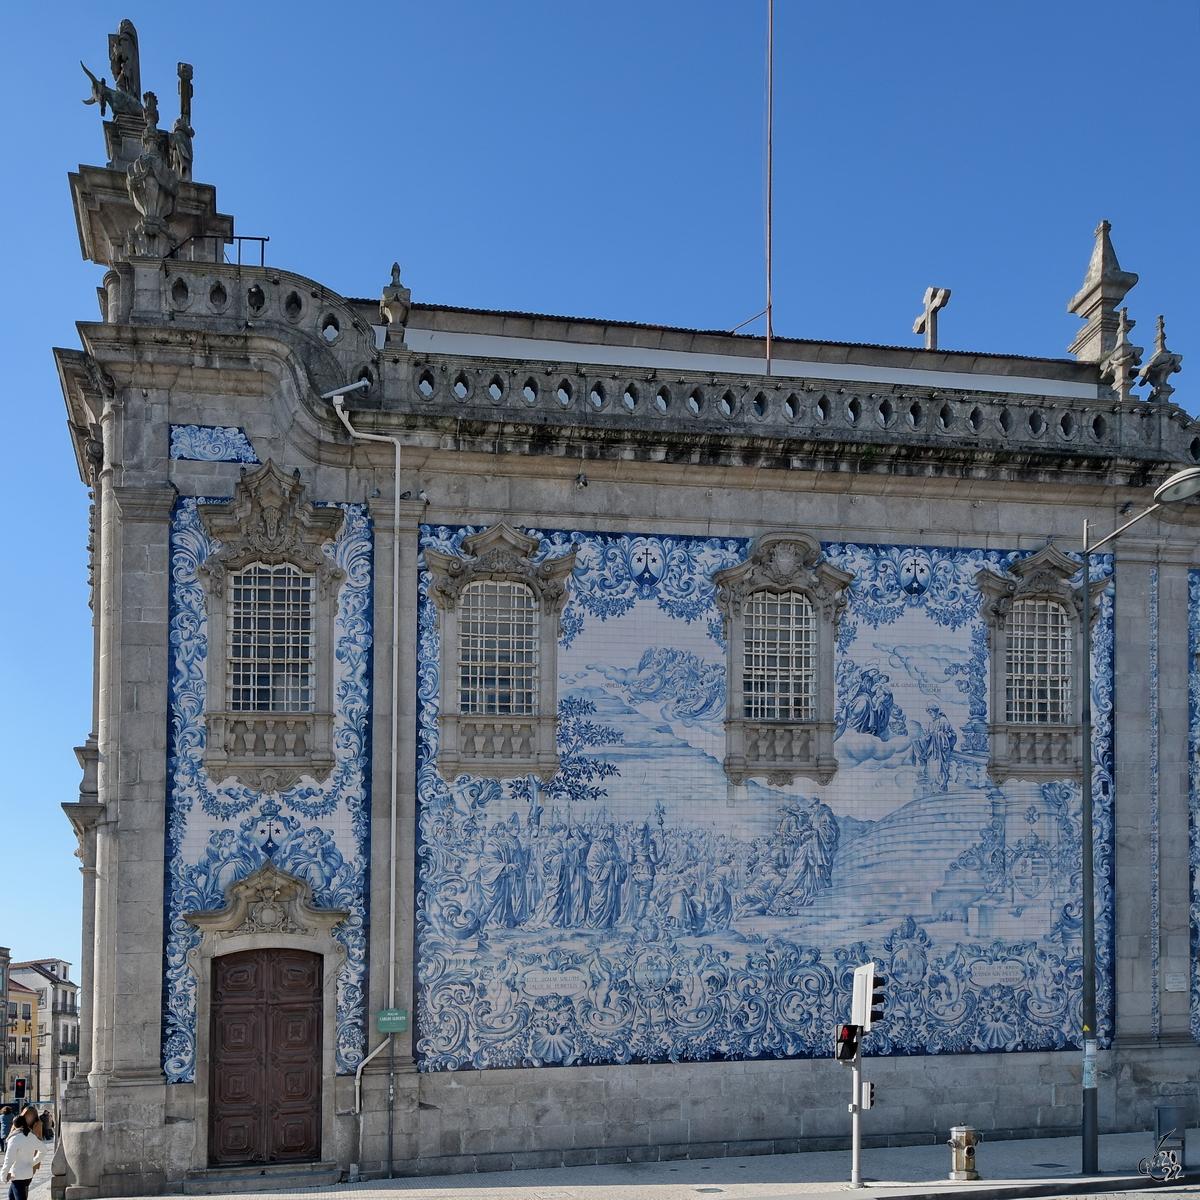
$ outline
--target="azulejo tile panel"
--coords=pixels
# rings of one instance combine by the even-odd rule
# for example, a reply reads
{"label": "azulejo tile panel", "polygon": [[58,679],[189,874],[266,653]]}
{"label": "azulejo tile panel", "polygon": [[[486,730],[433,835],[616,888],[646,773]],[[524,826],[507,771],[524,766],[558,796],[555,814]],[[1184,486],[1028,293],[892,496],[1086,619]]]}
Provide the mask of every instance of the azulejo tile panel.
{"label": "azulejo tile panel", "polygon": [[[839,769],[829,784],[731,785],[723,772],[726,655],[710,574],[745,559],[746,540],[531,530],[546,557],[577,551],[558,658],[559,772],[554,780],[441,779],[434,766],[441,687],[436,613],[421,571],[418,707],[418,952],[417,1053],[423,1070],[830,1055],[835,1022],[847,1019],[853,967],[873,956],[890,979],[888,1016],[866,1041],[870,1055],[1064,1048],[1077,1044],[1080,1026],[1080,791],[1072,780],[995,785],[987,779],[988,649],[975,575],[983,566],[1002,571],[1017,554],[976,550],[830,543],[827,558],[856,575],[839,631],[836,665]],[[1095,632],[1094,680],[1101,1043],[1111,1030],[1112,906],[1112,600],[1105,594]],[[453,554],[473,528],[426,526],[422,544]],[[1094,575],[1111,572],[1111,559],[1095,556]]]}
{"label": "azulejo tile panel", "polygon": [[170,429],[170,458],[180,460],[256,464],[260,462],[244,430],[237,427],[224,427],[171,424]]}
{"label": "azulejo tile panel", "polygon": [[352,1073],[362,1058],[368,921],[370,651],[372,642],[372,533],[365,505],[345,504],[342,531],[324,550],[346,574],[338,592],[333,651],[321,660],[334,671],[334,768],[323,783],[304,776],[290,789],[275,794],[252,791],[232,779],[215,786],[204,770],[207,620],[198,567],[220,544],[209,538],[198,517],[197,504],[215,502],[187,496],[178,501],[172,518],[170,603],[171,670],[165,889],[166,902],[163,1066],[168,1082],[192,1082],[196,1071],[196,981],[185,956],[201,937],[182,914],[223,907],[227,886],[271,860],[281,868],[310,882],[318,907],[348,909],[351,915],[333,933],[347,948],[347,958],[338,978],[336,1048],[338,1073]]}

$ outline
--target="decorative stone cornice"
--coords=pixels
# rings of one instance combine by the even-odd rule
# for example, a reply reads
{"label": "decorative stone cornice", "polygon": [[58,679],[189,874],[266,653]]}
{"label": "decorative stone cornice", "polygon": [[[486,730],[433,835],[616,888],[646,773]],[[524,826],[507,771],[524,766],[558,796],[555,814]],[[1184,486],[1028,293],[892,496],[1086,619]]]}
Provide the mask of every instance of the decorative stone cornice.
{"label": "decorative stone cornice", "polygon": [[199,516],[208,534],[222,543],[220,549],[207,557],[198,570],[207,577],[213,595],[223,596],[225,575],[257,561],[270,566],[287,562],[316,575],[321,596],[327,595],[331,585],[343,579],[344,573],[321,549],[338,535],[345,515],[339,507],[316,507],[304,498],[306,489],[299,479],[282,473],[271,460],[241,478],[231,502],[199,505]]}
{"label": "decorative stone cornice", "polygon": [[169,520],[177,495],[175,488],[144,488],[124,486],[115,486],[111,491],[121,520],[127,522],[153,522],[165,523]]}
{"label": "decorative stone cornice", "polygon": [[472,583],[482,580],[509,580],[523,583],[530,587],[548,618],[559,614],[567,601],[566,582],[574,568],[575,552],[535,563],[530,560],[540,546],[539,540],[522,533],[502,522],[462,540],[463,556],[451,555],[427,548],[424,553],[426,564],[433,577],[430,597],[440,611],[453,611],[463,590]]}

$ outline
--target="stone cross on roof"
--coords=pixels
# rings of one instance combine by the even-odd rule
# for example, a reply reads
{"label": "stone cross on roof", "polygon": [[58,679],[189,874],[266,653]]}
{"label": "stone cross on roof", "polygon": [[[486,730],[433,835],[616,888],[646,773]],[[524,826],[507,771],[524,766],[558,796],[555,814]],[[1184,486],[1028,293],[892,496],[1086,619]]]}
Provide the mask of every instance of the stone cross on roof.
{"label": "stone cross on roof", "polygon": [[925,349],[935,350],[938,348],[938,322],[937,313],[948,304],[952,291],[947,288],[928,287],[924,296],[924,310],[913,325],[913,333],[925,333]]}

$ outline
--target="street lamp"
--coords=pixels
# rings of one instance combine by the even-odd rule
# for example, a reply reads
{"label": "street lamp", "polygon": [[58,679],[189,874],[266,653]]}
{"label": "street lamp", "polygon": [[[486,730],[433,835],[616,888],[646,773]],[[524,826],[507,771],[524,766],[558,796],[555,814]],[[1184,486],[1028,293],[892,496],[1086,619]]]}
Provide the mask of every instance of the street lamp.
{"label": "street lamp", "polygon": [[1153,494],[1154,503],[1120,527],[1093,544],[1089,543],[1090,521],[1084,520],[1083,547],[1083,608],[1082,631],[1083,679],[1081,707],[1082,729],[1082,838],[1083,942],[1082,1023],[1083,1027],[1082,1116],[1082,1174],[1098,1174],[1098,1134],[1096,1072],[1096,1023],[1095,930],[1092,769],[1091,590],[1090,554],[1166,504],[1184,501],[1200,494],[1200,466],[1182,470],[1169,477]]}

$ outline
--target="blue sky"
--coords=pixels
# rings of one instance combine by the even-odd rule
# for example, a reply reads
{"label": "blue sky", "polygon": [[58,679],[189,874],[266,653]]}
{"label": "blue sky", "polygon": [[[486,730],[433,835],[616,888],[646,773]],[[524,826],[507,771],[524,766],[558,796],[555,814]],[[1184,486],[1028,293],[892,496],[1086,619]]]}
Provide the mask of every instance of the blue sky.
{"label": "blue sky", "polygon": [[[0,940],[21,957],[58,955],[79,963],[78,875],[73,836],[57,805],[76,796],[79,772],[71,751],[89,731],[91,644],[86,588],[86,495],[74,468],[50,347],[78,345],[73,323],[98,319],[94,291],[104,271],[80,260],[65,174],[79,163],[103,163],[103,135],[78,60],[108,76],[106,35],[127,15],[140,30],[143,88],[157,91],[165,125],[175,116],[175,61],[195,64],[196,179],[214,184],[239,233],[270,236],[269,260],[351,296],[377,296],[397,258],[415,300],[728,329],[762,309],[763,117],[766,0],[543,0],[328,5],[307,1],[167,6],[136,1],[117,6],[76,2],[18,6],[7,18],[8,186],[4,189],[3,304],[6,422],[0,483],[14,542],[0,595],[0,803],[9,845],[2,867],[7,898],[39,897],[36,922],[0,921]],[[776,0],[776,334],[915,346],[910,328],[928,284],[954,290],[940,324],[943,347],[1061,357],[1079,325],[1065,305],[1082,281],[1096,223],[1109,218],[1122,266],[1142,276],[1128,300],[1139,345],[1151,347],[1156,314],[1166,313],[1170,346],[1186,357],[1175,400],[1197,412],[1189,379],[1198,370],[1195,65],[1200,32],[1192,0],[1011,0],[1007,3]]]}

